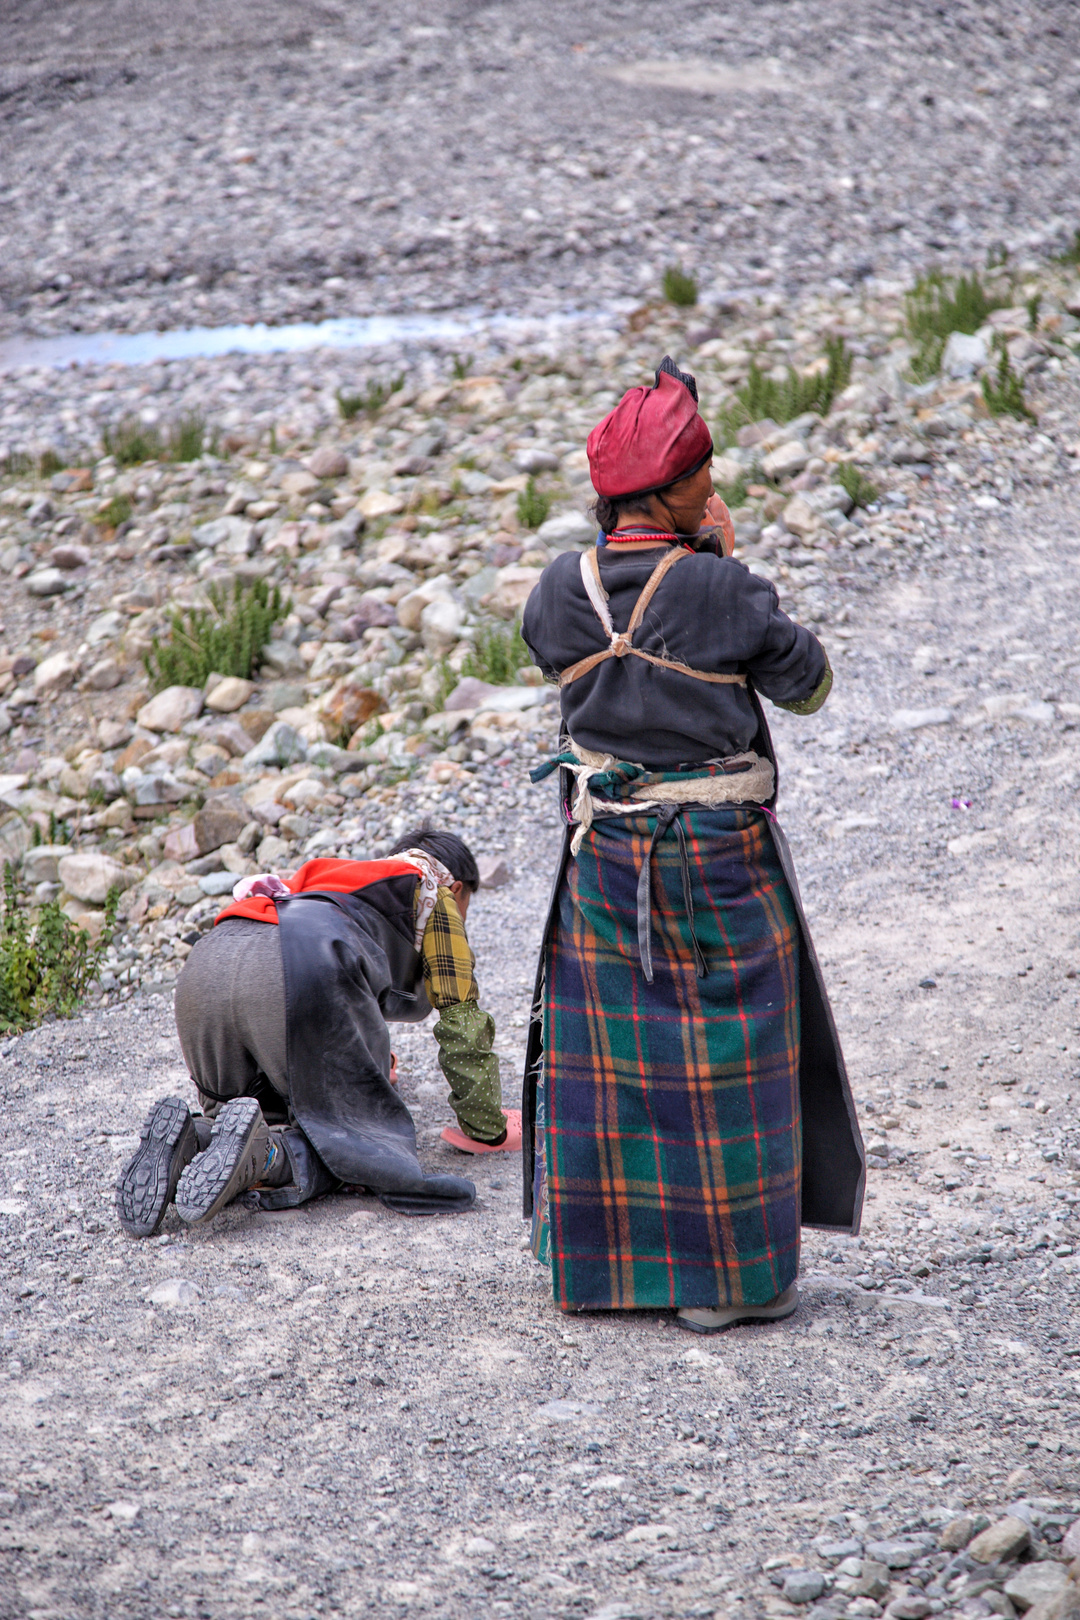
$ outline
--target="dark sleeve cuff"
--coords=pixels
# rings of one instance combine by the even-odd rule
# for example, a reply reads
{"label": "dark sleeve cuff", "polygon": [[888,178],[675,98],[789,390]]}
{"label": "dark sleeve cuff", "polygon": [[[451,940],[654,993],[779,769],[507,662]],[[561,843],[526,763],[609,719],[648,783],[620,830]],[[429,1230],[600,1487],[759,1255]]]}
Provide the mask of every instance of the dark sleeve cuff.
{"label": "dark sleeve cuff", "polygon": [[822,708],[830,693],[833,682],[833,673],[826,652],[825,657],[825,671],[819,684],[807,698],[798,701],[778,702],[774,706],[801,716],[812,715]]}

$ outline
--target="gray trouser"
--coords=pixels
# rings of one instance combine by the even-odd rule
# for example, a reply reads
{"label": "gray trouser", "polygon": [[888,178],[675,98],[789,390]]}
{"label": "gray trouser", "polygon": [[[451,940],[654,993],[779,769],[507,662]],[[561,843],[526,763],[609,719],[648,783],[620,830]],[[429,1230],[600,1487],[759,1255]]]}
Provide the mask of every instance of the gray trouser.
{"label": "gray trouser", "polygon": [[[289,1118],[285,991],[278,927],[241,918],[231,918],[211,930],[192,950],[176,985],[175,1014],[183,1054],[207,1117],[214,1117],[224,1102],[243,1095],[256,1098],[269,1125],[285,1124]],[[258,1201],[265,1210],[293,1207],[338,1185],[297,1126],[279,1132],[291,1171],[290,1185],[258,1192]]]}
{"label": "gray trouser", "polygon": [[289,1116],[285,994],[278,927],[241,918],[232,918],[215,927],[195,945],[178,980],[175,997],[175,1017],[183,1054],[208,1116],[213,1117],[222,1102],[237,1096],[256,1096],[269,1122],[284,1121]]}

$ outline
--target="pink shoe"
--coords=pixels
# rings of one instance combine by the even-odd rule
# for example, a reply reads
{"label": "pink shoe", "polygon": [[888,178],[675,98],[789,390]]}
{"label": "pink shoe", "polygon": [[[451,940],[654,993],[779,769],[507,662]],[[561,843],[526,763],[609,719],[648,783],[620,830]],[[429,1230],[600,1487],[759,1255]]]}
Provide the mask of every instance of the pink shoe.
{"label": "pink shoe", "polygon": [[459,1127],[446,1127],[441,1133],[441,1139],[460,1151],[471,1154],[480,1154],[498,1152],[520,1152],[522,1144],[522,1133],[521,1110],[503,1110],[507,1123],[505,1140],[499,1144],[487,1143],[470,1138]]}

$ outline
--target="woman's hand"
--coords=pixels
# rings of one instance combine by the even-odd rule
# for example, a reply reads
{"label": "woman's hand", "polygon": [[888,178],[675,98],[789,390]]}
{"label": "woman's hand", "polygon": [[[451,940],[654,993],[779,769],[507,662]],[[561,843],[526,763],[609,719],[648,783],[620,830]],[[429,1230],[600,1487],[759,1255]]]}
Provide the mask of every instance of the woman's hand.
{"label": "woman's hand", "polygon": [[735,540],[734,524],[728,508],[721,498],[714,493],[707,502],[702,528],[719,528],[722,538],[722,548],[724,556],[732,556]]}

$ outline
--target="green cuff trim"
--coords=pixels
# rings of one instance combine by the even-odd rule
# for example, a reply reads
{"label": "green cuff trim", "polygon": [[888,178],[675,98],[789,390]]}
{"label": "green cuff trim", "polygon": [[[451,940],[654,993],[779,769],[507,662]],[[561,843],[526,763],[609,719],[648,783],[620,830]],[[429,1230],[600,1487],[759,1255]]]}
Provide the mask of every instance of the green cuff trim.
{"label": "green cuff trim", "polygon": [[812,715],[821,709],[829,696],[833,683],[833,672],[826,653],[826,665],[825,672],[819,685],[807,698],[794,702],[778,702],[776,707],[801,716]]}

